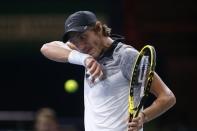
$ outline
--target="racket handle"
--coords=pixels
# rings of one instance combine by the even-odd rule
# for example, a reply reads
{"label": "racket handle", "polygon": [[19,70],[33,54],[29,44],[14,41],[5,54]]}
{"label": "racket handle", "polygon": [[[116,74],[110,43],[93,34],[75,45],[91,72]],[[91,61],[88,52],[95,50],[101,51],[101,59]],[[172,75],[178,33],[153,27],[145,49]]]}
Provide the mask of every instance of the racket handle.
{"label": "racket handle", "polygon": [[130,114],[129,117],[129,122],[131,122],[133,118],[133,114]]}
{"label": "racket handle", "polygon": [[139,114],[140,110],[139,108],[133,116],[133,118],[136,118]]}

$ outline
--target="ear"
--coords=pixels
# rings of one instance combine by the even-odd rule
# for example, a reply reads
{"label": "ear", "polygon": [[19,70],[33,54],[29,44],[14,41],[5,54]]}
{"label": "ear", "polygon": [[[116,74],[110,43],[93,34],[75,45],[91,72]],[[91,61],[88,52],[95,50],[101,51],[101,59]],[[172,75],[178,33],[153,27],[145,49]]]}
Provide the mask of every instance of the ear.
{"label": "ear", "polygon": [[95,32],[99,33],[97,34],[102,34],[103,30],[102,27],[102,23],[99,21],[97,21],[95,25]]}

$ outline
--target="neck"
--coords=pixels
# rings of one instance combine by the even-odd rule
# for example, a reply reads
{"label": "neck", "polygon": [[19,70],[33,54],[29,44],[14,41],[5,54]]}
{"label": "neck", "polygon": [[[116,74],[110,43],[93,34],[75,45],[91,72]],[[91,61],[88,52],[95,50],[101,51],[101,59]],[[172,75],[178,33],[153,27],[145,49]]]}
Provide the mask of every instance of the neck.
{"label": "neck", "polygon": [[112,38],[108,37],[104,37],[102,41],[103,41],[102,44],[103,42],[102,46],[102,50],[99,57],[101,57],[104,53],[105,52],[110,48],[114,40]]}
{"label": "neck", "polygon": [[114,40],[113,39],[109,37],[105,37],[103,41],[104,41],[103,44],[104,42],[103,47],[104,45],[104,51],[108,49],[112,44]]}
{"label": "neck", "polygon": [[[111,49],[112,45],[112,43],[115,41],[110,37],[105,37],[105,42],[103,42],[103,48],[100,54],[100,56],[96,59],[101,59],[106,52]],[[104,39],[103,38],[103,40],[104,40]]]}

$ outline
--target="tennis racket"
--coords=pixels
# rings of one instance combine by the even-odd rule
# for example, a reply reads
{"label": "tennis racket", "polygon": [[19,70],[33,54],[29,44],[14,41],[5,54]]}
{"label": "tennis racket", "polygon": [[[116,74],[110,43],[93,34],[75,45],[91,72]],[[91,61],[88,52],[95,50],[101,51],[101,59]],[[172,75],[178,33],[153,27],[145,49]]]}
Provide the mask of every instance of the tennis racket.
{"label": "tennis racket", "polygon": [[[129,106],[130,120],[133,118],[137,117],[139,113],[146,101],[150,91],[152,80],[153,80],[154,72],[156,64],[156,53],[154,47],[150,45],[145,45],[141,50],[138,55],[133,68],[131,76],[130,87]],[[133,90],[135,87],[136,86],[140,86],[141,88],[140,97],[141,99],[138,105],[136,106],[134,106]]]}

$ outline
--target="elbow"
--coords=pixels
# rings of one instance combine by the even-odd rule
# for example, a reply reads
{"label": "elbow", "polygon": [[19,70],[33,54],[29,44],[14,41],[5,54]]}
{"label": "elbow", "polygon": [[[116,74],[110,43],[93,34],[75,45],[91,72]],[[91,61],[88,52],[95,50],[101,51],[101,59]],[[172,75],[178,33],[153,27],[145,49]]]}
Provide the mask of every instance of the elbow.
{"label": "elbow", "polygon": [[176,99],[175,95],[171,92],[166,96],[166,102],[169,107],[170,108],[176,104]]}
{"label": "elbow", "polygon": [[40,51],[44,56],[46,54],[48,50],[48,46],[45,44],[41,47]]}
{"label": "elbow", "polygon": [[170,91],[168,93],[161,95],[163,96],[158,97],[157,102],[157,103],[161,103],[159,104],[164,105],[162,107],[167,110],[174,106],[176,103],[176,98],[174,94]]}
{"label": "elbow", "polygon": [[171,92],[170,98],[170,102],[173,107],[176,103],[176,98],[174,94],[172,93]]}

